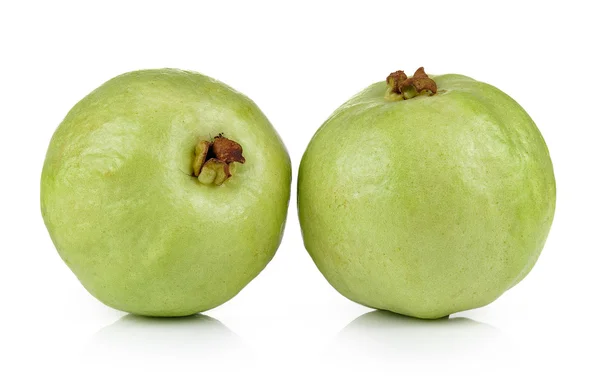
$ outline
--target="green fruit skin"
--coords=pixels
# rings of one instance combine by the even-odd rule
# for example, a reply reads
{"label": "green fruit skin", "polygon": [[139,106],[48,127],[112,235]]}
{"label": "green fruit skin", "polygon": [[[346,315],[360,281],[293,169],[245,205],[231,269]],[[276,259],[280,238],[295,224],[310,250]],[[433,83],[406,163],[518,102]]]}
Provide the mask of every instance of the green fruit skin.
{"label": "green fruit skin", "polygon": [[[53,135],[45,160],[41,181],[41,211],[53,242],[62,258],[90,293],[107,305],[131,313],[152,316],[184,316],[211,309],[229,300],[259,273],[273,257],[282,237],[290,195],[291,169],[289,156],[281,140],[265,116],[251,100],[222,83],[198,73],[171,69],[160,69],[131,72],[111,79],[75,105]],[[199,138],[215,136],[221,133],[242,145],[247,163],[236,165],[233,176],[221,186],[204,185],[191,175],[195,146]]]}
{"label": "green fruit skin", "polygon": [[439,90],[434,96],[421,96],[402,101],[385,100],[386,82],[376,83],[355,96],[334,112],[313,137],[302,159],[298,181],[298,210],[305,246],[317,266],[332,286],[349,299],[367,306],[427,319],[440,318],[456,312],[487,305],[524,278],[538,259],[549,231],[555,210],[556,190],[552,164],[545,142],[531,118],[516,102],[497,88],[461,75],[450,74],[434,77]]}

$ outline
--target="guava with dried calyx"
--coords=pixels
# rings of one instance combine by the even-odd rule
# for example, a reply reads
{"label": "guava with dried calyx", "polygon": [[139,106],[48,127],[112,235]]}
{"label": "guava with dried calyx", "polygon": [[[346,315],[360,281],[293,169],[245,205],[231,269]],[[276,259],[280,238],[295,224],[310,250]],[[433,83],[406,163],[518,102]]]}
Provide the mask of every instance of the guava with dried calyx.
{"label": "guava with dried calyx", "polygon": [[157,69],[131,72],[113,78],[92,92],[73,107],[54,134],[47,152],[41,179],[41,211],[52,240],[62,258],[89,292],[105,304],[124,311],[147,316],[184,316],[211,309],[229,300],[259,273],[273,257],[282,237],[290,194],[291,174],[290,159],[282,141],[266,117],[250,99],[222,83],[198,73],[173,69]]}
{"label": "guava with dried calyx", "polygon": [[375,83],[353,97],[334,112],[313,137],[301,161],[298,182],[298,210],[305,246],[317,266],[332,286],[349,299],[367,306],[422,318],[435,319],[453,313],[486,305],[523,279],[533,267],[544,245],[554,215],[556,191],[552,164],[546,144],[532,119],[513,99],[495,87],[462,75],[450,74],[429,77],[421,67],[410,79],[402,70],[392,73],[385,82]]}

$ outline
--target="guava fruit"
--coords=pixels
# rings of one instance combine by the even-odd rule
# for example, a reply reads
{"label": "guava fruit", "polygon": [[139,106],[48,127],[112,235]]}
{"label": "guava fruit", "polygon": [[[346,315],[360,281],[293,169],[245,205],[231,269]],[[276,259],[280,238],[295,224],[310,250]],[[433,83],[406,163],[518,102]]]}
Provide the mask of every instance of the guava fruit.
{"label": "guava fruit", "polygon": [[556,195],[553,168],[546,144],[532,119],[513,99],[495,87],[459,74],[448,74],[430,77],[420,68],[410,79],[401,71],[392,73],[385,82],[375,83],[353,97],[334,112],[312,138],[301,161],[298,182],[298,209],[305,247],[319,269],[332,286],[349,299],[366,306],[433,320],[453,313],[486,305],[523,279],[533,267],[543,247],[553,219]]}
{"label": "guava fruit", "polygon": [[130,72],[113,78],[92,92],[73,107],[54,134],[47,152],[41,179],[41,207],[43,218],[52,240],[60,255],[88,291],[106,305],[131,313],[152,316],[184,316],[211,309],[229,300],[259,273],[273,257],[282,237],[290,195],[291,169],[289,156],[277,133],[258,107],[247,97],[218,81],[198,73],[173,69],[158,69]]}

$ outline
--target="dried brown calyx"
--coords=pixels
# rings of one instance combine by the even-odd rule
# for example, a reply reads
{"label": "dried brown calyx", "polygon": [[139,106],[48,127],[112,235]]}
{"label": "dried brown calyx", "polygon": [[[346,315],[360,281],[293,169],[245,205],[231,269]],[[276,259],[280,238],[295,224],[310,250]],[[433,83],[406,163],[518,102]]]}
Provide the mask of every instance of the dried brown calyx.
{"label": "dried brown calyx", "polygon": [[419,67],[412,77],[408,78],[402,70],[391,73],[386,80],[388,88],[386,92],[386,98],[390,100],[400,100],[409,99],[422,94],[432,95],[437,92],[437,86],[434,80],[429,77],[425,72],[423,67]]}
{"label": "dried brown calyx", "polygon": [[195,148],[195,158],[193,164],[193,173],[201,183],[220,185],[226,181],[232,174],[233,167],[235,162],[244,163],[245,159],[242,154],[243,152],[241,145],[236,142],[225,137],[220,134],[211,141],[200,139]]}

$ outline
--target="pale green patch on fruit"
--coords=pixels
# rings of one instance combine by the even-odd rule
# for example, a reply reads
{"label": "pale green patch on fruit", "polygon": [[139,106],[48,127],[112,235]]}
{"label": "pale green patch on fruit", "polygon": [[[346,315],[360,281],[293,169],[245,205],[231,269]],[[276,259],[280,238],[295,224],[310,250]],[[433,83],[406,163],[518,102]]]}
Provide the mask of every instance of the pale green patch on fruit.
{"label": "pale green patch on fruit", "polygon": [[[235,295],[264,268],[274,255],[282,237],[290,193],[291,169],[289,157],[281,140],[267,119],[251,100],[222,83],[198,73],[171,69],[159,69],[126,73],[105,83],[75,105],[55,132],[47,152],[41,179],[41,209],[46,226],[59,253],[87,290],[105,304],[127,312],[153,316],[182,316],[204,311],[224,303]],[[224,137],[219,142],[227,147],[226,137],[240,144],[238,149],[220,148],[213,157],[220,161],[200,179],[196,177],[200,172],[196,154],[199,140],[216,140],[217,135]],[[230,168],[234,164],[240,164],[234,174]],[[230,156],[238,156],[237,162],[230,162]]]}
{"label": "pale green patch on fruit", "polygon": [[200,140],[195,148],[195,156],[193,164],[193,173],[195,176],[199,176],[202,168],[205,162],[206,162],[206,158],[209,152],[210,146],[210,142],[206,140]]}
{"label": "pale green patch on fruit", "polygon": [[[203,168],[201,172],[198,176],[198,180],[203,184],[210,184],[214,182],[217,176],[217,171],[218,167],[215,166],[217,163],[210,161],[203,167]],[[224,182],[224,177],[220,177]]]}
{"label": "pale green patch on fruit", "polygon": [[215,185],[219,185],[223,184],[225,180],[229,177],[229,169],[228,165],[224,162],[213,159],[206,162],[202,169],[201,173],[198,177],[198,179],[201,183],[206,184],[214,183]]}
{"label": "pale green patch on fruit", "polygon": [[534,265],[543,247],[553,219],[556,195],[553,168],[545,142],[531,118],[514,100],[493,86],[459,75],[434,76],[435,88],[426,75],[409,82],[404,93],[401,89],[407,77],[398,71],[392,79],[374,84],[352,98],[333,113],[311,140],[300,165],[298,183],[298,210],[305,246],[320,271],[339,292],[353,301],[372,307],[422,318],[440,318],[453,313],[486,305],[523,279]]}

